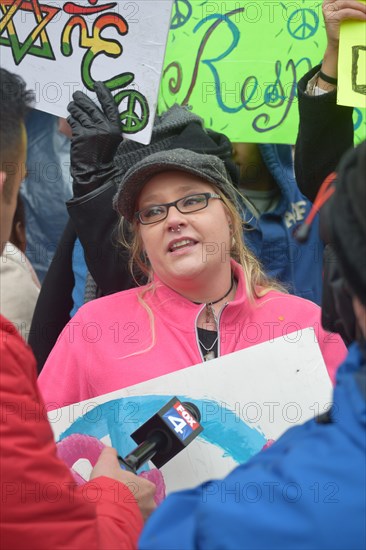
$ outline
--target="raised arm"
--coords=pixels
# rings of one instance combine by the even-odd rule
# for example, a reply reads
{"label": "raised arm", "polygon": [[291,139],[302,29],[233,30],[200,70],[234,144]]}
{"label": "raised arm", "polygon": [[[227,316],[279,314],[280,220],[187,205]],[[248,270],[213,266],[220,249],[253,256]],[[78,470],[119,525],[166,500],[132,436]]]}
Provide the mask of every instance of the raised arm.
{"label": "raised arm", "polygon": [[122,141],[121,126],[118,110],[111,93],[103,83],[95,82],[95,90],[99,101],[100,107],[81,91],[74,92],[73,100],[68,107],[70,114],[68,120],[72,129],[71,152],[71,172],[73,179],[73,188],[74,198],[67,202],[68,211],[84,250],[87,266],[102,294],[109,294],[135,286],[128,270],[128,252],[118,245],[114,233],[119,219],[112,207],[112,201],[120,173],[114,163],[114,158],[119,145]]}
{"label": "raised arm", "polygon": [[323,58],[322,64],[315,67],[298,82],[299,112],[300,120],[295,152],[295,171],[298,184],[303,194],[313,201],[325,177],[335,170],[343,153],[353,145],[353,123],[352,118],[353,108],[337,105],[337,84],[331,81],[337,80],[338,70],[339,35],[341,22],[350,19],[362,21],[366,21],[366,4],[357,0],[324,0],[322,8],[327,37],[327,43]]}

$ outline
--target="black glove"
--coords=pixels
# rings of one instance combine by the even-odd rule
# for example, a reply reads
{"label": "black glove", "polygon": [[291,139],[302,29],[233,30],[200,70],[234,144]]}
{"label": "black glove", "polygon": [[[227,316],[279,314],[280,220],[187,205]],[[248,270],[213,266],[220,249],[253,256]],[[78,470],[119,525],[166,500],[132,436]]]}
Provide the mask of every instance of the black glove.
{"label": "black glove", "polygon": [[70,115],[67,119],[72,129],[71,150],[70,156],[71,160],[71,175],[73,179],[73,187],[74,197],[80,197],[94,190],[116,176],[117,170],[114,165],[113,159],[119,144],[122,140],[122,129],[117,106],[109,89],[101,82],[95,82],[94,88],[101,106],[102,110],[87,96],[82,91],[76,91],[73,95],[73,101],[67,106]]}

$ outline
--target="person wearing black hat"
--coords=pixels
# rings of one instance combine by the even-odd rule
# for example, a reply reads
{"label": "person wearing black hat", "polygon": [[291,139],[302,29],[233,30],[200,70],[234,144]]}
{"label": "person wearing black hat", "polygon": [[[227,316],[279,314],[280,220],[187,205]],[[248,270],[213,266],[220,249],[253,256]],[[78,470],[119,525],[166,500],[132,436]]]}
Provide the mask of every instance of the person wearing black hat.
{"label": "person wearing black hat", "polygon": [[212,480],[194,489],[178,492],[167,497],[146,525],[139,542],[139,550],[187,550],[214,549],[319,550],[360,550],[366,546],[366,342],[366,187],[365,183],[366,161],[366,142],[345,155],[341,164],[335,193],[331,200],[329,221],[336,254],[353,298],[353,306],[358,325],[358,334],[338,372],[332,407],[328,412],[288,431],[268,449],[258,454],[247,463],[237,468],[223,480]]}
{"label": "person wearing black hat", "polygon": [[[266,276],[257,260],[244,243],[237,191],[228,176],[224,162],[216,156],[197,153],[184,149],[173,149],[154,153],[140,160],[125,173],[113,202],[123,224],[129,222],[131,262],[140,268],[148,282],[142,286],[91,301],[81,307],[60,336],[38,379],[46,402],[60,407],[138,383],[277,338],[284,338],[288,326],[296,327],[300,338],[302,328],[317,327],[320,320],[320,308],[310,301],[282,292],[278,284]],[[333,381],[335,365],[346,350],[342,340],[334,335],[330,342],[328,334],[321,330],[316,336],[329,376]],[[247,338],[247,324],[259,327],[255,338]],[[93,325],[96,331],[93,336],[88,331]],[[112,326],[118,330],[113,337]]]}

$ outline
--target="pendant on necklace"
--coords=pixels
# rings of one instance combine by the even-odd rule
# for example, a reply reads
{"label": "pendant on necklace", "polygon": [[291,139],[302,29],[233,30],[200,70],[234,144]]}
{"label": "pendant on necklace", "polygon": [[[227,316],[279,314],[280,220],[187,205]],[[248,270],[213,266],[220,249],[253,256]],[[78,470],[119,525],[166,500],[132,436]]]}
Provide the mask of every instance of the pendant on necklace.
{"label": "pendant on necklace", "polygon": [[204,361],[208,361],[214,359],[215,359],[215,354],[213,350],[210,351],[207,351],[209,352],[204,355]]}

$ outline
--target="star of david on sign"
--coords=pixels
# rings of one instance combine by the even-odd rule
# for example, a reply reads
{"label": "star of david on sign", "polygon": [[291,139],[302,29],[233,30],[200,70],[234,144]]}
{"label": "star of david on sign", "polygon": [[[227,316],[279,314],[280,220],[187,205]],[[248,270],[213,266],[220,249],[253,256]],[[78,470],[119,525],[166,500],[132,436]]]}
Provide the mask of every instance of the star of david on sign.
{"label": "star of david on sign", "polygon": [[[55,58],[46,30],[47,25],[61,9],[45,5],[40,5],[39,0],[0,0],[0,16],[3,15],[0,20],[0,44],[11,48],[15,64],[19,65],[27,53],[28,54],[54,60]],[[22,11],[33,12],[35,19],[36,25],[23,42],[19,41],[15,26],[14,17],[19,10]],[[39,38],[41,42],[40,46],[35,45],[35,41]],[[3,35],[7,32],[7,37]]]}

